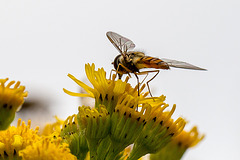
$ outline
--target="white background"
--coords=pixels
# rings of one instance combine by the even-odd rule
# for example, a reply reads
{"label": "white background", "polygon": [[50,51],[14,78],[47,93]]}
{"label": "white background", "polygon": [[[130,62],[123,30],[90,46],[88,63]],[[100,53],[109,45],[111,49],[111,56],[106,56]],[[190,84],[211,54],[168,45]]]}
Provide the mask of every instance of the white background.
{"label": "white background", "polygon": [[[131,39],[141,51],[145,51],[147,55],[162,58],[167,58],[185,61],[207,69],[207,72],[178,69],[173,69],[169,71],[161,71],[159,76],[152,81],[150,85],[155,96],[163,94],[167,96],[167,101],[170,105],[177,103],[177,108],[173,117],[184,116],[189,122],[187,128],[197,125],[201,133],[206,133],[206,138],[196,148],[190,149],[183,159],[187,160],[240,159],[240,139],[239,96],[239,86],[240,78],[239,74],[240,32],[240,1],[228,0],[195,0],[125,1],[89,1],[65,1],[59,0],[51,1],[47,0],[35,1],[0,1],[0,78],[8,77],[12,80],[20,80],[30,94],[27,101],[35,104],[35,110],[23,113],[19,112],[16,116],[26,120],[32,117],[34,125],[40,125],[48,121],[53,121],[53,116],[57,115],[61,118],[65,118],[69,115],[76,113],[80,98],[68,96],[62,91],[63,87],[76,92],[80,90],[75,83],[67,77],[68,72],[83,80],[85,76],[84,63],[95,63],[97,67],[104,67],[108,73],[114,67],[110,64],[118,53],[106,38],[105,33],[110,30],[114,31]],[[131,82],[136,83],[134,77]]]}

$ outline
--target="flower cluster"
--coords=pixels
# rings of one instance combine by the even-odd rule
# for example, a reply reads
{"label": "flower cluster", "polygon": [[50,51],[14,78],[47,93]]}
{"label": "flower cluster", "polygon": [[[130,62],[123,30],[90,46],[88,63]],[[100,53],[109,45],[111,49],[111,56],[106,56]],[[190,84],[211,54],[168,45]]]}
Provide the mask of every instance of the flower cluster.
{"label": "flower cluster", "polygon": [[72,155],[68,146],[70,146],[68,144],[63,142],[61,137],[57,133],[53,133],[46,136],[38,134],[39,128],[37,126],[35,130],[31,129],[30,130],[31,125],[31,121],[29,120],[27,126],[23,120],[22,124],[20,118],[18,121],[17,127],[12,126],[7,129],[8,130],[0,131],[0,159],[7,160],[22,160],[20,159],[27,160],[43,160],[41,159],[57,160],[61,159],[66,160],[76,160],[77,158],[73,155]]}
{"label": "flower cluster", "polygon": [[[85,89],[87,93],[75,93],[65,89],[64,92],[72,96],[87,97],[91,97],[95,99],[95,107],[85,106],[80,106],[78,114],[77,113],[78,130],[73,132],[83,136],[88,144],[84,143],[85,147],[89,149],[90,153],[90,159],[104,159],[108,160],[124,158],[130,160],[136,160],[147,154],[157,153],[167,147],[173,141],[182,135],[186,121],[181,117],[175,120],[171,118],[175,110],[176,106],[175,104],[170,110],[166,110],[169,105],[165,103],[165,96],[155,97],[147,97],[149,92],[142,92],[145,87],[143,83],[138,92],[138,86],[132,87],[128,82],[129,76],[124,81],[117,79],[115,74],[107,80],[106,73],[103,68],[95,70],[95,65],[86,64],[85,66],[86,74],[93,87],[88,86],[70,74],[68,76],[84,89]],[[124,154],[124,149],[133,144],[132,149],[128,155]],[[185,139],[191,139],[191,136],[186,136]],[[165,157],[168,159],[172,157]],[[79,156],[82,153],[78,153]]]}
{"label": "flower cluster", "polygon": [[2,157],[5,159],[13,159],[17,157],[18,157],[18,152],[34,142],[39,140],[40,138],[38,134],[37,135],[39,128],[38,126],[35,130],[30,129],[31,123],[31,122],[29,119],[27,126],[24,121],[21,124],[21,119],[19,119],[18,122],[17,127],[12,126],[7,129],[8,130],[0,131],[0,157]]}
{"label": "flower cluster", "polygon": [[[171,118],[177,106],[173,105],[169,110],[169,106],[165,101],[166,97],[162,95],[158,97],[148,97],[149,92],[144,92],[145,84],[137,84],[134,88],[130,84],[128,75],[125,80],[117,79],[115,73],[108,79],[103,68],[95,70],[95,65],[85,64],[86,75],[93,87],[89,86],[70,74],[68,76],[86,91],[86,93],[75,93],[63,88],[64,92],[72,96],[85,97],[92,97],[95,101],[95,106],[78,106],[78,113],[68,117],[64,122],[56,117],[56,122],[52,124],[47,124],[40,135],[39,128],[30,129],[30,120],[27,125],[19,119],[17,127],[12,126],[5,130],[0,132],[0,159],[14,159],[35,160],[46,159],[50,160],[65,159],[73,160],[77,159],[82,160],[117,160],[121,159],[128,160],[137,160],[147,154],[151,154],[150,159],[154,160],[157,159],[165,160],[170,159],[180,159],[187,149],[197,144],[202,140],[204,136],[200,136],[196,127],[189,131],[184,130],[186,122],[182,117],[175,119]],[[5,83],[7,79],[1,81],[0,98],[2,105],[0,109],[14,110],[14,115],[18,107],[23,103],[23,98],[27,96],[23,86],[19,86],[19,82],[16,83],[13,89],[9,87],[16,82],[11,82],[5,87]],[[2,122],[8,117],[4,117],[0,123],[1,129],[6,129],[10,123],[4,126]]]}

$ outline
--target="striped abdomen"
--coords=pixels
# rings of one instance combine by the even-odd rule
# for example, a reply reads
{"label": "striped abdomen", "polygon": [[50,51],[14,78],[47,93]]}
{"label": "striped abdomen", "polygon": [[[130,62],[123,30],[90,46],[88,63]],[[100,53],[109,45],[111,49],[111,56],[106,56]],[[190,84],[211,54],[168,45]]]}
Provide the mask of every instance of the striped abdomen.
{"label": "striped abdomen", "polygon": [[149,68],[164,69],[169,69],[169,65],[165,62],[162,60],[158,58],[148,56],[144,56],[144,57],[139,58],[137,62],[136,60],[136,64],[137,68],[141,69],[142,68]]}

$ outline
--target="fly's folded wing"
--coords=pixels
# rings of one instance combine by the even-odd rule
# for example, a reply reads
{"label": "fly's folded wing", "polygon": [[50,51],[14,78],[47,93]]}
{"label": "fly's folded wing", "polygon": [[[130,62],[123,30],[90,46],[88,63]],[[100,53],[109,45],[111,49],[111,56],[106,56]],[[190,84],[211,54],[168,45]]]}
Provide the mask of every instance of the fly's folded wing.
{"label": "fly's folded wing", "polygon": [[167,63],[170,67],[181,68],[185,69],[200,70],[207,70],[203,68],[201,68],[196,66],[185,62],[174,60],[163,58],[160,59]]}

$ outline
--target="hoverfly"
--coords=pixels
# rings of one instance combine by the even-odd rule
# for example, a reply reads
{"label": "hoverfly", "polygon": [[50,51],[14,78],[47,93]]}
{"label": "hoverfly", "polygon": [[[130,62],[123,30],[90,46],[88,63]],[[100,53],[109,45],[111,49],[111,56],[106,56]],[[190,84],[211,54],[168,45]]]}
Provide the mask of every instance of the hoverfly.
{"label": "hoverfly", "polygon": [[[151,72],[155,72],[156,74],[149,80],[148,80],[146,84],[147,84],[150,95],[152,96],[148,83],[155,78],[158,74],[160,70],[157,69],[163,69],[167,70],[171,67],[188,69],[197,70],[206,70],[206,69],[195,66],[191,64],[185,62],[167,59],[163,58],[161,59],[149,56],[147,56],[142,52],[134,51],[130,51],[135,48],[135,44],[129,39],[118,34],[110,31],[106,33],[107,37],[114,46],[120,53],[120,54],[116,56],[113,63],[115,70],[117,73],[119,77],[120,80],[123,74],[128,74],[131,78],[130,73],[132,73],[136,76],[138,83],[138,96],[139,94],[139,79],[137,75],[141,75],[150,73]],[[140,72],[141,68],[154,68],[155,70],[144,71]]]}

